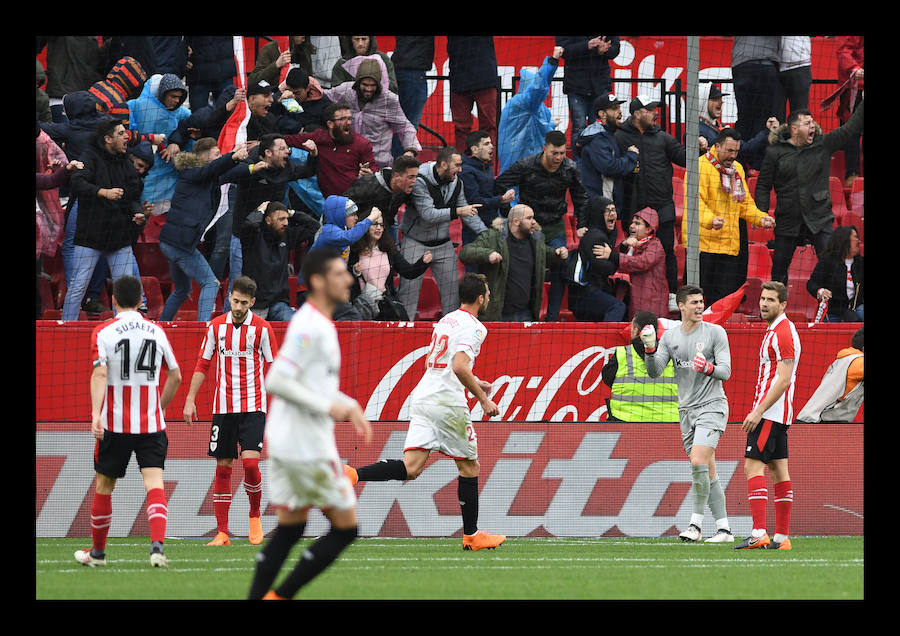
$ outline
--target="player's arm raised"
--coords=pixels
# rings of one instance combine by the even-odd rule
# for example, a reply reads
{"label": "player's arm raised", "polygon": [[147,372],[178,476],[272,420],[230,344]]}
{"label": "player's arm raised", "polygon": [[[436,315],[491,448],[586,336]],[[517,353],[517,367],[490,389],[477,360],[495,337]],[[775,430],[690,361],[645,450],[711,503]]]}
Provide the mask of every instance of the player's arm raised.
{"label": "player's arm raised", "polygon": [[649,377],[659,377],[662,373],[669,361],[669,352],[665,342],[662,338],[657,339],[657,332],[654,325],[645,325],[640,331],[639,336],[644,346],[645,353],[644,360]]}
{"label": "player's arm raised", "polygon": [[778,401],[790,385],[794,364],[794,359],[783,359],[777,362],[776,380],[772,384],[766,394],[762,399],[757,407],[746,416],[742,425],[742,430],[746,432],[752,432],[758,425],[762,418],[763,413],[777,401]]}
{"label": "player's arm raised", "polygon": [[482,386],[469,367],[469,357],[465,352],[459,351],[454,356],[452,362],[452,369],[454,373],[466,389],[479,400],[484,412],[485,416],[490,417],[499,415],[499,409],[495,403],[489,399]]}

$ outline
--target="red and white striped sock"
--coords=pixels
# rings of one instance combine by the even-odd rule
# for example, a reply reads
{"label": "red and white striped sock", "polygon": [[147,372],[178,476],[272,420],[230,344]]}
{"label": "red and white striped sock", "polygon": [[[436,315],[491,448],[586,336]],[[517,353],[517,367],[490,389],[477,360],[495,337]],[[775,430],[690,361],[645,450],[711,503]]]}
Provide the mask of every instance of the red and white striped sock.
{"label": "red and white striped sock", "polygon": [[261,477],[261,473],[259,467],[259,458],[242,458],[242,462],[244,471],[244,480],[243,484],[250,503],[249,517],[260,517],[261,492],[262,488]]}
{"label": "red and white striped sock", "polygon": [[157,541],[164,542],[167,519],[167,503],[164,490],[161,488],[154,488],[149,491],[147,495],[147,513],[150,530],[151,541]]}
{"label": "red and white striped sock", "polygon": [[105,551],[106,542],[112,515],[111,494],[100,494],[95,492],[91,510],[91,528],[93,548],[99,552]]}
{"label": "red and white striped sock", "polygon": [[774,488],[775,494],[774,499],[776,523],[776,534],[785,537],[789,536],[789,531],[791,511],[793,500],[792,482],[789,480],[774,484]]}
{"label": "red and white striped sock", "polygon": [[766,514],[768,494],[766,483],[765,476],[756,476],[748,479],[748,500],[752,517],[754,531],[765,531],[766,527]]}
{"label": "red and white striped sock", "polygon": [[228,528],[229,512],[232,499],[231,481],[232,467],[223,465],[217,465],[216,469],[213,492],[213,504],[217,525],[217,532],[229,533]]}

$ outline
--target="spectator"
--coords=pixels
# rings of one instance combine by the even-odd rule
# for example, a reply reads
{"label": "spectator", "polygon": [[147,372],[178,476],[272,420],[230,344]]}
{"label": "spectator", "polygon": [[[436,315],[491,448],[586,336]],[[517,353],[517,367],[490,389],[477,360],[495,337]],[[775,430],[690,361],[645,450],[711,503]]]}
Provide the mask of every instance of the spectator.
{"label": "spectator", "polygon": [[259,207],[246,216],[241,231],[241,240],[243,263],[243,275],[248,276],[257,282],[256,300],[252,308],[253,313],[269,321],[289,321],[293,314],[291,304],[288,274],[288,265],[292,251],[302,243],[312,240],[319,228],[319,223],[302,212],[290,210],[278,201],[262,202]]}
{"label": "spectator", "polygon": [[[435,161],[423,163],[420,167],[410,200],[407,204],[400,226],[402,234],[401,251],[404,258],[410,262],[418,261],[427,250],[433,254],[432,269],[441,297],[442,313],[447,314],[458,309],[458,266],[457,253],[450,239],[449,232],[449,223],[457,218],[479,234],[487,229],[477,214],[479,205],[467,203],[462,181],[458,176],[462,168],[462,158],[453,146],[446,146],[439,151]],[[411,319],[415,319],[422,282],[420,278],[401,281],[398,297]]]}
{"label": "spectator", "polygon": [[352,110],[343,103],[333,103],[326,108],[324,114],[327,128],[310,132],[284,136],[285,141],[289,146],[298,147],[311,140],[315,143],[319,150],[319,167],[317,173],[319,189],[324,197],[342,194],[360,177],[372,174],[377,168],[372,145],[368,139],[354,130]]}
{"label": "spectator", "polygon": [[[102,49],[106,58],[103,67],[108,69],[114,61],[127,57],[134,59],[137,63],[148,76],[158,73],[152,36],[102,36],[103,44]],[[145,81],[146,77],[140,81]]]}
{"label": "spectator", "polygon": [[188,49],[187,68],[185,78],[188,89],[191,110],[193,111],[210,105],[210,99],[214,105],[226,89],[234,86],[233,79],[237,74],[234,52],[233,36],[196,35],[185,38]]}
{"label": "spectator", "polygon": [[857,228],[851,225],[835,228],[824,253],[820,257],[806,284],[807,291],[819,301],[825,300],[828,304],[826,322],[862,322],[864,318],[864,261],[859,252],[860,243]]}
{"label": "spectator", "polygon": [[[775,96],[779,86],[778,68],[781,58],[781,36],[734,36],[731,61],[733,84],[738,113],[734,128],[740,133],[742,138],[749,140],[765,127],[766,120],[775,113]],[[741,157],[745,164],[754,169],[758,169],[762,159],[761,153],[756,155],[748,153]]]}
{"label": "spectator", "polygon": [[475,241],[464,246],[460,252],[460,260],[467,265],[477,265],[478,273],[486,275],[488,286],[492,291],[490,304],[478,317],[484,321],[525,322],[539,321],[543,296],[544,276],[548,263],[556,267],[569,256],[566,247],[552,248],[545,244],[536,225],[534,211],[526,205],[520,204],[510,208],[507,220],[497,219],[495,226],[478,235]]}
{"label": "spectator", "polygon": [[[565,227],[568,206],[566,195],[570,196],[576,217],[579,238],[586,232],[587,222],[585,217],[587,197],[579,172],[574,161],[566,157],[566,139],[563,132],[556,130],[547,133],[542,151],[535,155],[521,159],[512,165],[495,179],[494,192],[499,194],[514,186],[519,188],[518,202],[533,208],[537,222],[541,225],[544,242],[553,249],[567,245]],[[561,267],[550,269],[550,285],[546,321],[558,321],[564,290]]]}
{"label": "spectator", "polygon": [[[841,93],[838,105],[837,114],[841,126],[849,121],[853,112],[863,99],[864,81],[864,36],[839,36],[835,38],[837,46],[837,70],[839,84],[850,79],[850,86]],[[845,186],[849,187],[860,171],[860,144],[862,133],[861,129],[859,134],[852,136],[843,147],[845,155]]]}
{"label": "spectator", "polygon": [[[774,115],[780,121],[784,121],[789,112],[809,108],[809,93],[812,81],[811,62],[811,38],[807,36],[781,36],[780,59],[778,70],[776,90],[774,101]],[[786,107],[790,102],[790,109]]]}
{"label": "spectator", "polygon": [[[168,136],[176,130],[179,122],[189,117],[191,113],[183,104],[187,97],[187,89],[183,82],[175,74],[153,75],[146,83],[140,96],[136,99],[128,102],[132,128],[143,132]],[[164,215],[169,208],[177,179],[177,174],[171,159],[182,150],[178,144],[170,143],[158,152],[162,161],[156,161],[144,180],[144,199],[154,205],[153,216]],[[194,140],[190,140],[185,149],[190,149]]]}
{"label": "spectator", "polygon": [[[659,102],[640,94],[630,104],[631,115],[614,135],[621,149],[633,146],[638,147],[640,160],[638,171],[625,180],[625,211],[621,217],[623,228],[630,227],[630,218],[635,209],[653,208],[658,216],[659,227],[655,233],[665,252],[666,278],[669,290],[668,311],[676,312],[675,292],[678,286],[678,271],[674,248],[675,209],[672,181],[673,172],[672,163],[684,167],[686,163],[685,147],[657,125]],[[667,315],[665,310],[651,309],[659,315]]]}
{"label": "spectator", "polygon": [[[757,208],[748,189],[744,167],[736,160],[741,144],[740,135],[735,129],[727,128],[722,130],[707,153],[699,158],[699,184],[698,188],[699,210],[699,254],[700,284],[705,293],[706,307],[737,290],[746,279],[746,272],[739,267],[740,240],[739,219],[767,228],[774,228],[775,220]],[[688,237],[687,222],[682,222],[682,243],[687,245],[698,239]]]}
{"label": "spectator", "polygon": [[311,56],[311,66],[310,75],[315,78],[323,89],[331,88],[331,76],[334,64],[342,55],[339,36],[328,35],[330,36],[309,36]]}
{"label": "spectator", "polygon": [[67,157],[71,160],[77,160],[87,147],[91,146],[95,138],[97,124],[103,119],[109,119],[108,115],[98,111],[95,100],[88,91],[78,91],[67,94],[62,101],[64,116],[60,122],[40,123],[41,129],[49,135],[51,139],[64,149]]}
{"label": "spectator", "polygon": [[[237,183],[235,198],[232,206],[232,231],[229,281],[242,274],[241,235],[246,216],[263,202],[276,201],[283,201],[289,182],[294,180],[314,176],[319,163],[317,146],[311,141],[304,142],[303,147],[310,152],[305,163],[290,160],[290,149],[280,134],[268,134],[260,138],[258,144],[249,153],[248,158],[235,167],[220,179],[220,183]],[[258,168],[259,161],[267,164],[265,169]],[[262,283],[259,278],[251,276],[258,283]]]}
{"label": "spectator", "polygon": [[46,74],[39,60],[36,60],[36,112],[38,120],[42,122],[48,123],[52,121],[52,117],[50,107],[50,99],[48,95],[42,88],[46,81]]}
{"label": "spectator", "polygon": [[[391,60],[394,66],[398,89],[397,94],[404,114],[414,129],[418,129],[421,118],[428,96],[426,73],[434,69],[434,36],[411,36],[397,35],[395,41],[395,45]],[[404,151],[400,139],[395,136],[392,148],[393,157],[399,157]]]}
{"label": "spectator", "polygon": [[640,310],[635,313],[630,326],[631,340],[629,345],[616,347],[615,352],[601,370],[602,381],[611,388],[611,396],[607,400],[607,420],[621,422],[679,422],[678,388],[674,378],[674,366],[671,358],[659,379],[650,377],[643,360],[645,353],[644,345],[639,336],[640,330],[647,324],[657,328],[658,318],[652,312]]}
{"label": "spectator", "polygon": [[609,62],[618,56],[620,49],[619,36],[556,36],[556,44],[564,48],[564,70],[563,91],[567,96],[571,122],[571,139],[576,141],[586,126],[595,120],[596,109],[592,109],[593,102],[599,97],[612,91]]}
{"label": "spectator", "polygon": [[197,320],[206,322],[212,319],[219,282],[206,260],[197,248],[203,233],[216,211],[219,195],[218,179],[238,162],[248,157],[246,148],[242,143],[232,152],[222,156],[214,138],[203,138],[194,143],[193,151],[180,152],[173,161],[178,175],[170,209],[159,235],[160,249],[169,261],[169,265],[173,287],[160,316],[160,320],[172,320],[192,290],[192,280],[200,286]]}
{"label": "spectator", "polygon": [[262,48],[256,58],[255,66],[248,76],[248,85],[264,80],[270,85],[275,86],[279,85],[283,67],[287,65],[302,67],[309,74],[313,74],[313,64],[312,59],[317,49],[309,40],[308,36],[289,36],[289,45],[287,50],[282,51],[278,42],[274,40],[271,41]]}
{"label": "spectator", "polygon": [[62,314],[62,320],[77,320],[82,300],[99,256],[105,255],[109,264],[113,281],[131,272],[133,261],[132,244],[146,219],[140,203],[143,186],[139,175],[126,155],[128,134],[121,120],[109,119],[99,123],[95,145],[87,150],[81,158],[84,168],[74,173],[70,182],[72,194],[79,199],[79,212],[74,239],[72,284],[68,288]]}
{"label": "spectator", "polygon": [[596,214],[602,215],[602,227],[607,237],[609,246],[616,248],[626,237],[617,221],[618,217],[617,205],[611,200],[605,197],[597,197],[589,200],[588,207],[588,219],[595,218],[593,227],[597,226]]}
{"label": "spectator", "polygon": [[[596,322],[622,322],[627,312],[627,305],[616,297],[616,291],[610,279],[616,270],[616,263],[608,257],[615,252],[616,242],[615,205],[610,199],[599,197],[590,201],[587,210],[587,230],[579,241],[578,252],[584,273],[581,277],[575,272],[569,274],[568,278],[576,284],[569,285],[569,306],[577,320]],[[603,257],[598,256],[600,246],[606,250]],[[578,259],[569,264],[577,267]],[[610,219],[613,226],[610,230]]]}
{"label": "spectator", "polygon": [[152,74],[172,74],[180,79],[184,77],[187,69],[188,55],[188,44],[184,36],[152,36],[151,40],[154,53],[155,67]]}
{"label": "spectator", "polygon": [[[257,142],[264,135],[278,133],[278,119],[275,114],[270,112],[274,99],[273,94],[276,86],[263,79],[248,85],[246,92],[247,106],[250,113],[250,117],[247,123],[246,132],[248,142]],[[248,143],[248,148],[252,149],[255,144]]]}
{"label": "spectator", "polygon": [[[294,67],[288,71],[284,81],[279,87],[279,93],[270,110],[278,119],[278,130],[283,134],[293,134],[327,128],[325,110],[333,103],[325,96],[317,80],[300,67]],[[296,102],[296,107],[290,101]]]}
{"label": "spectator", "polygon": [[354,72],[356,80],[325,90],[323,94],[333,102],[343,104],[350,108],[355,132],[371,142],[376,163],[381,166],[390,165],[393,159],[391,152],[392,135],[399,135],[405,152],[414,156],[422,149],[416,137],[416,130],[405,117],[396,94],[387,90],[386,72],[383,62],[379,56],[358,56],[346,63],[347,70]]}
{"label": "spectator", "polygon": [[[466,199],[469,203],[481,205],[478,213],[485,227],[490,228],[493,220],[500,216],[505,216],[509,204],[515,197],[515,191],[511,188],[501,195],[495,195],[493,190],[494,186],[493,161],[494,147],[488,132],[479,130],[469,134],[466,141],[466,152],[462,157],[461,179],[463,183]],[[465,224],[462,229],[462,245],[468,244],[473,241],[477,235]]]}
{"label": "spectator", "polygon": [[637,165],[639,153],[638,148],[632,144],[623,150],[619,148],[614,135],[622,119],[621,106],[624,101],[609,93],[605,93],[594,100],[592,112],[596,117],[596,121],[587,126],[576,139],[573,153],[579,166],[585,188],[590,197],[603,197],[613,200],[617,208],[623,208],[624,204],[623,178],[632,173]]}
{"label": "spectator", "polygon": [[850,347],[839,351],[835,360],[827,369],[818,387],[797,416],[796,421],[813,423],[824,422],[850,422],[854,420],[864,399],[864,328],[860,327],[852,337]]}
{"label": "spectator", "polygon": [[410,201],[412,191],[417,179],[420,164],[417,159],[402,154],[395,159],[391,167],[382,169],[370,175],[363,175],[342,194],[354,201],[358,207],[360,216],[367,216],[374,206],[382,211],[384,226],[395,245],[398,232],[397,216],[401,207]]}
{"label": "spectator", "polygon": [[612,251],[608,247],[593,250],[598,256],[610,258],[617,266],[617,271],[628,274],[630,279],[629,317],[633,317],[638,310],[647,310],[662,316],[668,310],[667,295],[667,284],[664,276],[665,262],[665,253],[656,234],[659,222],[656,211],[651,208],[645,208],[633,214],[630,226],[630,236],[620,243],[617,251]]}
{"label": "spectator", "polygon": [[788,271],[796,246],[806,242],[812,242],[818,255],[825,250],[834,225],[834,217],[829,189],[831,155],[864,129],[864,103],[861,102],[849,121],[841,127],[823,135],[819,126],[808,111],[794,111],[789,116],[787,122],[769,135],[770,141],[756,185],[755,198],[758,209],[768,212],[770,203],[770,191],[774,187],[777,202],[774,214],[776,222],[772,275],[772,280],[787,284]]}
{"label": "spectator", "polygon": [[107,68],[101,61],[101,48],[96,36],[41,36],[38,50],[43,49],[43,42],[46,42],[46,64],[47,84],[45,89],[50,101],[51,118],[54,123],[61,123],[66,119],[62,101],[67,94],[88,90],[92,85],[101,80]]}
{"label": "spectator", "polygon": [[358,241],[366,234],[373,223],[382,220],[381,212],[377,207],[373,207],[366,218],[359,221],[359,210],[354,201],[343,196],[331,195],[325,201],[322,230],[310,249],[329,248],[337,249],[346,262],[349,258],[349,247]]}
{"label": "spectator", "polygon": [[180,121],[175,131],[168,135],[168,142],[186,148],[191,141],[205,137],[212,137],[218,139],[221,131],[237,104],[246,101],[246,90],[236,88],[232,86],[224,88],[215,103],[211,105],[207,103],[193,110],[189,117]]}
{"label": "spectator", "polygon": [[557,127],[558,123],[545,103],[546,98],[550,91],[551,81],[559,66],[559,59],[563,52],[563,47],[555,46],[551,56],[546,57],[537,73],[523,67],[520,72],[520,80],[516,94],[506,102],[500,115],[498,145],[499,168],[500,172],[519,159],[540,152],[546,134]]}
{"label": "spectator", "polygon": [[497,147],[498,97],[499,82],[493,36],[451,36],[447,36],[447,48],[449,72],[450,106],[454,128],[454,144],[461,156],[466,150],[466,137],[473,129],[472,114],[473,106],[477,105],[479,129],[486,131],[490,135],[493,145]]}
{"label": "spectator", "polygon": [[340,41],[342,53],[342,57],[335,62],[332,72],[331,86],[335,87],[345,82],[351,82],[355,80],[354,74],[350,73],[347,69],[346,63],[351,59],[358,56],[369,56],[378,55],[384,63],[388,78],[388,90],[395,94],[398,94],[398,86],[393,63],[389,56],[378,50],[376,36],[372,35],[356,36],[341,36]]}
{"label": "spectator", "polygon": [[125,126],[129,136],[129,144],[133,145],[143,141],[148,141],[157,146],[165,140],[165,135],[145,134],[131,125],[130,119],[131,115],[129,101],[136,98],[141,94],[147,79],[147,75],[139,62],[134,58],[126,56],[120,58],[107,74],[105,79],[93,84],[88,90],[95,100],[97,110],[110,116],[121,120]]}
{"label": "spectator", "polygon": [[[411,263],[403,258],[389,234],[385,232],[385,220],[375,220],[363,237],[351,245],[348,266],[356,278],[357,284],[351,288],[351,303],[363,292],[375,290],[374,294],[379,300],[385,296],[391,300],[396,300],[397,295],[393,281],[395,273],[407,279],[419,278],[424,274],[432,260],[432,255],[427,250],[418,261]],[[410,320],[405,311],[400,315],[391,314],[390,309],[384,309],[382,304],[378,303],[374,308],[373,320]],[[390,308],[403,307],[398,302],[392,303]]]}

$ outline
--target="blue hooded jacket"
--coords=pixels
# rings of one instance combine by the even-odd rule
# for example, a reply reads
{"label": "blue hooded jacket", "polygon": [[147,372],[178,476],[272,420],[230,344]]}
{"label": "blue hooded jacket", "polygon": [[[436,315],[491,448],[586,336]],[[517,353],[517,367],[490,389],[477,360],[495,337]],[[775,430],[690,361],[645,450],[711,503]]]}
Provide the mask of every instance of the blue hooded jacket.
{"label": "blue hooded jacket", "polygon": [[352,229],[346,229],[346,206],[349,198],[332,194],[325,199],[323,224],[321,232],[309,250],[328,247],[337,249],[343,252],[346,261],[349,256],[349,246],[363,237],[368,231],[372,223],[368,218],[361,220]]}
{"label": "blue hooded jacket", "polygon": [[558,67],[558,61],[551,57],[547,57],[537,73],[523,67],[520,74],[521,78],[517,92],[506,104],[502,110],[498,130],[498,153],[500,173],[519,159],[537,154],[542,150],[546,134],[556,128],[551,112],[544,102],[549,92],[552,79]]}

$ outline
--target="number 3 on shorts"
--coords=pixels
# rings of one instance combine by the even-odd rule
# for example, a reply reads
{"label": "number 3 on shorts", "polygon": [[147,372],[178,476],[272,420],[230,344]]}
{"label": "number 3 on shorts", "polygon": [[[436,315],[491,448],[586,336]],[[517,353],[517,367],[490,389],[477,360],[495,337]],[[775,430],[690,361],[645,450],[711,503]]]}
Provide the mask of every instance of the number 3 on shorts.
{"label": "number 3 on shorts", "polygon": [[213,425],[211,429],[210,442],[209,448],[211,452],[215,452],[217,446],[217,442],[219,431],[219,426]]}

